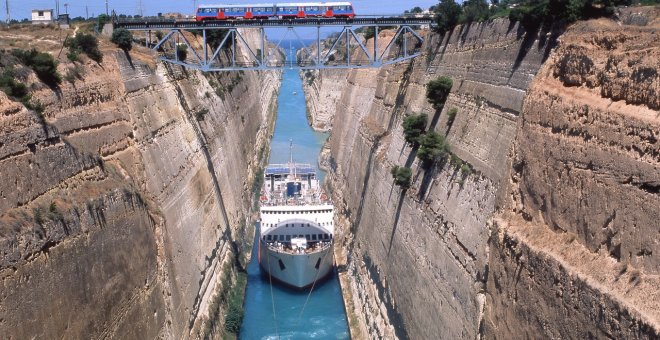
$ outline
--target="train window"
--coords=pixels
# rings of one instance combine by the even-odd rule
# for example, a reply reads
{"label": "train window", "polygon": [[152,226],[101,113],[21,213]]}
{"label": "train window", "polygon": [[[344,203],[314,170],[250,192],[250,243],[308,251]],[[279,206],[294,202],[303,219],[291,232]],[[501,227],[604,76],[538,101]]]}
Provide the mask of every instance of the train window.
{"label": "train window", "polygon": [[284,241],[284,235],[279,235],[279,239],[280,241]]}
{"label": "train window", "polygon": [[311,238],[309,234],[308,234],[304,236],[307,238],[305,239],[310,240]]}
{"label": "train window", "polygon": [[312,240],[317,240],[317,235],[316,234],[312,234]]}
{"label": "train window", "polygon": [[324,238],[327,239],[329,238],[329,235],[328,234],[324,234]]}
{"label": "train window", "polygon": [[291,237],[291,235],[286,235],[286,241],[290,241]]}
{"label": "train window", "polygon": [[266,8],[264,7],[256,7],[251,9],[253,10],[251,11],[256,12],[265,12],[266,10]]}
{"label": "train window", "polygon": [[314,6],[307,6],[306,8],[305,6],[305,11],[317,11],[319,10],[318,7]]}
{"label": "train window", "polygon": [[272,235],[267,235],[267,240],[270,241],[272,240]]}

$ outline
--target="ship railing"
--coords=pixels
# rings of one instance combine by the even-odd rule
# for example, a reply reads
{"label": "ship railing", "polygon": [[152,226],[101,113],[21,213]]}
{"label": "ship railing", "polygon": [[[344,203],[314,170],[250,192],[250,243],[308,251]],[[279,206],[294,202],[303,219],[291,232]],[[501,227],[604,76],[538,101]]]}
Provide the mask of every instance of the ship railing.
{"label": "ship railing", "polygon": [[311,245],[305,249],[293,249],[289,243],[274,242],[266,243],[268,249],[281,253],[292,254],[309,254],[329,249],[332,245],[332,241],[322,241]]}

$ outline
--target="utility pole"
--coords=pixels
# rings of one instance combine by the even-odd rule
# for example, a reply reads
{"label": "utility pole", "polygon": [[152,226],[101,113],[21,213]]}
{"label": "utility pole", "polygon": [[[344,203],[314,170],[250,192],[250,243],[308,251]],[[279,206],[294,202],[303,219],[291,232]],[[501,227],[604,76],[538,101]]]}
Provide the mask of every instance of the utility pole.
{"label": "utility pole", "polygon": [[9,0],[6,0],[6,23],[9,24],[10,20],[10,15],[9,4]]}
{"label": "utility pole", "polygon": [[59,15],[59,0],[55,0],[55,7],[56,17],[60,16]]}
{"label": "utility pole", "polygon": [[88,7],[86,4],[86,19],[89,19],[89,16]]}
{"label": "utility pole", "polygon": [[108,4],[108,0],[105,0],[106,14],[107,15],[109,15]]}
{"label": "utility pole", "polygon": [[69,4],[67,3],[65,3],[64,6],[65,10],[65,14],[68,14],[68,8]]}
{"label": "utility pole", "polygon": [[138,16],[139,14],[141,18],[143,16],[142,5],[142,0],[139,0],[138,3]]}
{"label": "utility pole", "polygon": [[197,11],[197,4],[196,6],[197,1],[195,0],[193,0],[194,10],[193,8],[194,12],[195,14]]}

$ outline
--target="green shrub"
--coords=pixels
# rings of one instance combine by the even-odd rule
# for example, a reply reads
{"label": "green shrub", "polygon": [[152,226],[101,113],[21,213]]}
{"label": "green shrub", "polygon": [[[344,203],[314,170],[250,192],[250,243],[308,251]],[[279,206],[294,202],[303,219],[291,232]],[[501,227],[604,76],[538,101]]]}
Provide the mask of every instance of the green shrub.
{"label": "green shrub", "polygon": [[403,126],[404,134],[406,142],[414,146],[419,144],[419,140],[422,135],[425,131],[427,122],[427,114],[422,114],[414,115],[414,114],[404,118],[403,122]]}
{"label": "green shrub", "polygon": [[204,120],[204,116],[209,112],[209,110],[205,108],[196,111],[195,116],[198,121],[202,121]]}
{"label": "green shrub", "polygon": [[98,46],[98,39],[94,35],[90,34],[82,33],[78,33],[75,37],[67,41],[66,45],[72,50],[82,51],[91,59],[99,63],[102,62],[103,55]]}
{"label": "green shrub", "polygon": [[79,51],[76,49],[70,49],[66,56],[72,62],[76,62],[80,60],[79,55]]}
{"label": "green shrub", "polygon": [[461,166],[461,174],[462,172],[463,176],[467,176],[471,174],[472,172],[472,167],[467,163],[463,163]]}
{"label": "green shrub", "polygon": [[57,71],[57,63],[51,55],[47,53],[40,52],[34,49],[28,51],[19,49],[15,49],[11,53],[20,60],[24,64],[33,70],[41,81],[52,87],[57,86],[61,81],[61,77]]}
{"label": "green shrub", "polygon": [[461,166],[463,162],[462,159],[453,153],[451,153],[450,158],[450,163],[451,165],[456,167]]}
{"label": "green shrub", "polygon": [[452,108],[447,111],[447,119],[448,117],[447,124],[448,128],[452,128],[450,127],[452,126],[458,111],[457,112],[457,108]]}
{"label": "green shrub", "polygon": [[109,16],[105,14],[100,14],[97,18],[97,31],[101,31],[102,30],[104,25],[110,21],[110,16]]}
{"label": "green shrub", "polygon": [[428,168],[434,162],[442,157],[446,156],[448,150],[448,146],[443,136],[435,132],[429,132],[423,136],[420,140],[420,147],[418,151],[417,156],[422,162],[422,167]]}
{"label": "green shrub", "polygon": [[14,79],[13,71],[9,70],[5,70],[0,76],[0,89],[4,92],[9,96],[20,100],[23,98],[28,96],[28,90],[26,85],[22,83],[18,82]]}
{"label": "green shrub", "polygon": [[443,106],[450,92],[453,85],[453,82],[451,78],[444,76],[443,76],[431,81],[427,85],[427,91],[426,93],[428,101],[432,104],[434,108],[439,109]]}
{"label": "green shrub", "polygon": [[130,31],[126,29],[122,28],[117,28],[119,29],[114,30],[111,38],[111,41],[117,45],[121,49],[125,51],[130,51],[132,47],[132,43],[133,37]]}
{"label": "green shrub", "polygon": [[400,187],[404,189],[408,189],[411,184],[412,170],[407,167],[403,167],[395,166],[391,168],[391,173],[393,177],[395,184]]}

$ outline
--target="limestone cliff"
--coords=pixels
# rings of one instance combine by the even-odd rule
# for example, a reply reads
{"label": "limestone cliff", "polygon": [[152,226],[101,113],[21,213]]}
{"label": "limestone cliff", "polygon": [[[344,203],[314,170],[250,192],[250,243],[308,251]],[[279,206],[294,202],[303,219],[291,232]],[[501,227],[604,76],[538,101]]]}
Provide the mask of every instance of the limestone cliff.
{"label": "limestone cliff", "polygon": [[[513,162],[504,209],[496,216],[488,285],[489,294],[486,333],[502,339],[523,333],[532,336],[539,328],[552,338],[657,338],[660,334],[660,146],[658,139],[660,135],[660,38],[657,34],[660,23],[655,15],[644,26],[621,26],[610,19],[577,23],[569,29],[530,87],[526,96],[513,151]],[[640,13],[640,9],[626,9],[622,17],[633,11]]]}
{"label": "limestone cliff", "polygon": [[[1,60],[5,68],[12,64],[20,80],[30,85],[33,103],[40,102],[36,112],[0,93],[0,223],[0,332],[8,339],[47,338],[189,338],[201,332],[221,332],[222,320],[212,320],[224,312],[211,310],[213,298],[232,281],[220,280],[248,250],[254,231],[245,227],[251,205],[250,186],[264,153],[274,114],[274,102],[279,84],[278,73],[243,73],[209,76],[153,62],[155,54],[136,46],[129,58],[105,41],[100,41],[105,60],[99,64],[85,58],[74,65],[62,55],[58,69],[68,79],[54,90],[40,83],[32,73],[5,53]],[[11,38],[18,46],[38,33],[43,41],[58,40],[59,31],[45,37],[29,27]],[[42,44],[37,48],[57,54],[58,44]]]}
{"label": "limestone cliff", "polygon": [[[531,33],[502,18],[490,22],[461,26],[442,37],[426,32],[425,55],[411,63],[377,70],[361,70],[348,72],[333,118],[334,123],[323,162],[329,171],[327,183],[340,212],[337,254],[353,335],[357,338],[454,338],[585,337],[653,337],[658,331],[657,300],[619,299],[613,295],[658,294],[657,274],[658,198],[657,108],[653,106],[658,94],[656,38],[652,28],[622,27],[628,33],[614,34],[617,23],[585,22],[570,28],[565,36],[549,29]],[[445,158],[427,170],[421,167],[412,148],[405,143],[401,125],[404,115],[423,112],[429,116],[428,128],[446,134],[453,155],[470,165],[460,168]],[[454,86],[442,110],[434,110],[425,97],[425,83],[441,75],[452,77]],[[405,165],[413,168],[413,187],[404,191],[395,186],[389,169]],[[612,111],[622,105],[633,105],[636,118],[600,113],[609,106]],[[589,259],[589,270],[578,271],[568,260]],[[614,269],[594,270],[608,262],[619,270],[620,282],[609,276]],[[579,36],[581,43],[565,44],[562,38]],[[604,98],[598,106],[590,102],[595,94]],[[596,50],[609,57],[589,59]],[[619,50],[608,55],[608,46],[614,44]],[[608,258],[611,251],[623,254],[617,259]],[[457,109],[455,117],[449,118],[448,110]],[[600,29],[611,30],[604,35],[594,34]],[[573,239],[567,246],[557,240]],[[634,43],[633,35],[645,36]],[[562,42],[553,54],[558,37]]]}

